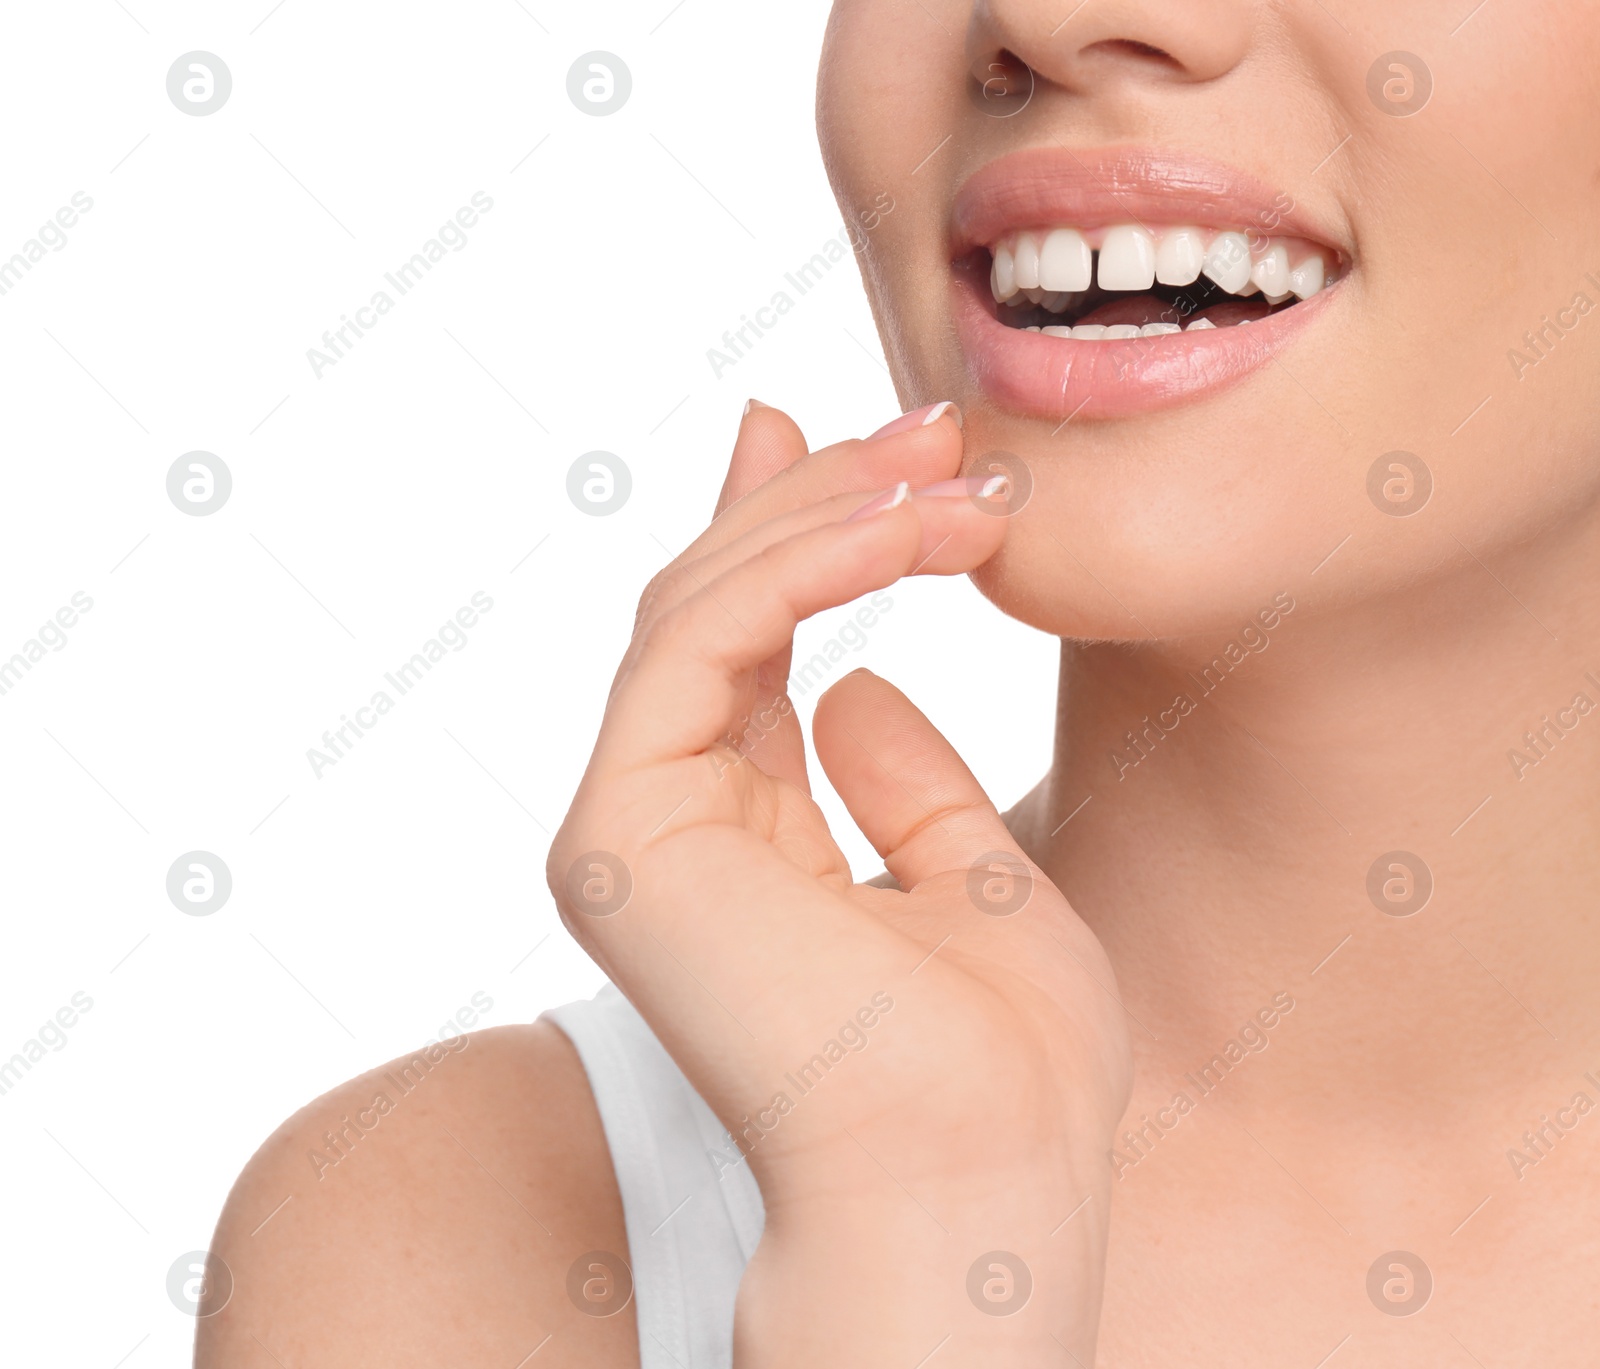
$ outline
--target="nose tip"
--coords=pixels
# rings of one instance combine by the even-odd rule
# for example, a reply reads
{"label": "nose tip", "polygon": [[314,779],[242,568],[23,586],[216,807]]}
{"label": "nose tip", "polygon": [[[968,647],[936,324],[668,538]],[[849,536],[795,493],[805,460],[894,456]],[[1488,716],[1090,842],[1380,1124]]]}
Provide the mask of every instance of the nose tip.
{"label": "nose tip", "polygon": [[1257,25],[1259,0],[1083,0],[1063,18],[1058,6],[1039,0],[975,0],[968,28],[968,69],[981,90],[1005,103],[1041,79],[1076,94],[1089,94],[1100,88],[1161,82],[1195,83],[1213,81],[1235,68],[1249,49]]}

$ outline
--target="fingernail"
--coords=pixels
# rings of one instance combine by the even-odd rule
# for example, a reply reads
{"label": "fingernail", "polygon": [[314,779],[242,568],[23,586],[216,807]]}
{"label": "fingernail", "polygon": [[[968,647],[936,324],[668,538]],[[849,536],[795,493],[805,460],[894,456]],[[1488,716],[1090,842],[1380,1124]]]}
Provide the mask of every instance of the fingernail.
{"label": "fingernail", "polygon": [[923,426],[930,426],[948,414],[960,428],[963,422],[959,408],[951,401],[945,401],[905,413],[870,435],[867,440],[874,440]]}
{"label": "fingernail", "polygon": [[917,489],[913,492],[917,497],[960,497],[994,499],[1005,499],[1011,490],[1009,476],[1000,474],[962,477],[934,483]]}
{"label": "fingernail", "polygon": [[743,411],[743,416],[748,416],[753,409],[765,408],[771,407],[752,397],[748,399]]}
{"label": "fingernail", "polygon": [[843,521],[847,522],[860,520],[872,515],[898,506],[908,500],[910,489],[908,481],[902,481],[893,487],[881,493],[854,511]]}

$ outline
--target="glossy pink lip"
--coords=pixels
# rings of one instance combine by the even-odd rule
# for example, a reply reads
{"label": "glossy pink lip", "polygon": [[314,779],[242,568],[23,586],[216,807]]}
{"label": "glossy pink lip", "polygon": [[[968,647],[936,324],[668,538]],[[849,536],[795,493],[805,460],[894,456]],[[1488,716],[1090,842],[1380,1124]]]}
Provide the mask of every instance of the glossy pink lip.
{"label": "glossy pink lip", "polygon": [[1087,228],[1132,221],[1151,225],[1186,224],[1308,239],[1334,247],[1349,259],[1332,234],[1283,195],[1247,174],[1190,156],[1139,149],[1071,150],[1056,148],[1019,152],[990,163],[971,176],[957,195],[952,221],[953,303],[956,326],[973,375],[986,394],[1004,408],[1040,417],[1112,418],[1179,404],[1238,381],[1270,360],[1322,314],[1342,281],[1274,316],[1245,325],[1116,342],[1054,338],[1008,327],[999,321],[988,284],[986,247],[1010,230],[1064,224]]}

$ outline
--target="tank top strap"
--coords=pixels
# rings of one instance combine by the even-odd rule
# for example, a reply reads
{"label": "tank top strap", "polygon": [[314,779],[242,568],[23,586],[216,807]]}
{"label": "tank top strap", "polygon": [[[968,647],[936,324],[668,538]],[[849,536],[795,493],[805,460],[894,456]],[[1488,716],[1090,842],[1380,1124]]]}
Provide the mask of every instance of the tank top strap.
{"label": "tank top strap", "polygon": [[607,984],[591,999],[570,1003],[543,1013],[570,1038],[583,1063],[604,1129],[623,1204],[643,1369],[731,1369],[734,1304],[740,1279],[764,1228],[764,1207],[753,1174],[725,1128],[683,1075],[639,1014],[614,985]]}

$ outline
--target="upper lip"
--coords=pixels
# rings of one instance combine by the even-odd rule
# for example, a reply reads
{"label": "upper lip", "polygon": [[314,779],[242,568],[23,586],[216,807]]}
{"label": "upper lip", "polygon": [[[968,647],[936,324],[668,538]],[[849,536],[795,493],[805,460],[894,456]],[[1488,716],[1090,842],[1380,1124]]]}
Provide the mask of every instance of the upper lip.
{"label": "upper lip", "polygon": [[1295,201],[1292,195],[1249,173],[1193,154],[1139,147],[1075,149],[1060,146],[1017,151],[986,164],[967,179],[956,195],[952,218],[951,260],[992,245],[1009,230],[1059,225],[1086,228],[1126,222],[1249,230],[1276,237],[1301,237],[1343,251],[1333,231]]}

